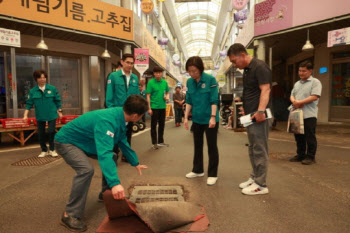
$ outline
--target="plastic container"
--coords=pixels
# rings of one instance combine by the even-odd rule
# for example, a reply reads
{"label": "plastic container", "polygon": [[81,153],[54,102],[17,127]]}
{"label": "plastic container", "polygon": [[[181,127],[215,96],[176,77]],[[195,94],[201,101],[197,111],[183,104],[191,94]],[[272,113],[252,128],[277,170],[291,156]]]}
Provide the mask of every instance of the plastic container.
{"label": "plastic container", "polygon": [[61,123],[64,124],[65,124],[71,121],[80,116],[81,115],[64,115],[61,119]]}
{"label": "plastic container", "polygon": [[31,119],[29,118],[25,121],[24,122],[23,118],[5,118],[0,120],[3,126],[3,128],[22,128],[29,127],[30,125]]}

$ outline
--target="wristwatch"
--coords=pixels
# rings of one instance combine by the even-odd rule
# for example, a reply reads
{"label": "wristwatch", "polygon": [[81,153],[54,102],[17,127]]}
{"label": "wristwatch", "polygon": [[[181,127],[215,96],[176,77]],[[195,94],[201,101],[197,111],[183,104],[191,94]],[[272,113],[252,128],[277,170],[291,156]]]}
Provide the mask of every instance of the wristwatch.
{"label": "wristwatch", "polygon": [[62,113],[63,112],[62,109],[60,109],[57,111]]}
{"label": "wristwatch", "polygon": [[266,112],[264,111],[258,110],[257,112],[261,114],[264,114]]}
{"label": "wristwatch", "polygon": [[211,117],[216,117],[216,115],[211,115]]}

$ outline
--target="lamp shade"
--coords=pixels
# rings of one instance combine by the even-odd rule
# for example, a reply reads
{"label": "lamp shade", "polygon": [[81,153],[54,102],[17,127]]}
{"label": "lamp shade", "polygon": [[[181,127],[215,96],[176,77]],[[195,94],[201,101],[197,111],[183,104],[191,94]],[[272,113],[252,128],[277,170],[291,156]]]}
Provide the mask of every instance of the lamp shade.
{"label": "lamp shade", "polygon": [[111,56],[108,51],[107,49],[102,53],[101,57],[104,58],[111,58]]}
{"label": "lamp shade", "polygon": [[48,47],[45,43],[43,39],[36,45],[36,48],[43,50],[48,50]]}
{"label": "lamp shade", "polygon": [[310,40],[307,40],[305,44],[302,48],[303,51],[307,50],[311,50],[315,48],[314,47],[311,43]]}

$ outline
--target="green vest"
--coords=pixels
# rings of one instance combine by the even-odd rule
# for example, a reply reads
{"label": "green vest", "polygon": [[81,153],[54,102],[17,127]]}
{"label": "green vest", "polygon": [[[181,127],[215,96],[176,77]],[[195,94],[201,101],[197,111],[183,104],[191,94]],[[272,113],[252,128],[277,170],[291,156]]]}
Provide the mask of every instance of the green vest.
{"label": "green vest", "polygon": [[110,187],[120,184],[120,181],[117,172],[117,168],[115,163],[113,160],[113,147],[117,144],[130,164],[133,166],[137,166],[139,164],[137,155],[131,148],[127,141],[125,120],[123,110],[121,107],[115,107],[113,108],[91,111],[80,116],[62,127],[55,137],[55,141],[62,143],[72,144],[79,148],[88,154],[96,154],[102,171],[105,177],[107,182]]}
{"label": "green vest", "polygon": [[[214,77],[203,72],[200,79],[198,83],[193,79],[191,78],[187,80],[187,87],[188,89],[186,93],[186,103],[192,106],[192,121],[198,124],[209,124],[211,116],[211,105],[218,105],[219,101],[218,96],[218,88],[216,80]],[[219,122],[219,110],[217,107],[216,118],[216,122]]]}
{"label": "green vest", "polygon": [[139,84],[137,76],[135,74],[131,74],[130,81],[129,80],[129,85],[128,87],[126,81],[127,83],[126,76],[122,74],[122,69],[112,73],[108,76],[107,82],[106,93],[106,104],[107,108],[114,107],[122,107],[129,96],[133,94],[140,94],[139,88],[138,86]]}
{"label": "green vest", "polygon": [[61,107],[61,99],[56,87],[53,86],[48,84],[45,84],[45,90],[43,93],[39,88],[39,86],[36,86],[29,91],[28,99],[26,103],[26,110],[30,110],[33,106],[34,104],[35,108],[35,113],[37,121],[50,121],[58,118],[57,110],[62,108]]}

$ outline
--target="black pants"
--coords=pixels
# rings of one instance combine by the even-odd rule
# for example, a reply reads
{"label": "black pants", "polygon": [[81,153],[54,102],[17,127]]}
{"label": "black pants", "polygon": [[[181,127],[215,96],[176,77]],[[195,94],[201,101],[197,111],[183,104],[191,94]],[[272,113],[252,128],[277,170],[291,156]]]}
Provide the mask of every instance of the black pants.
{"label": "black pants", "polygon": [[308,119],[304,119],[304,134],[294,134],[297,146],[297,154],[302,157],[308,157],[315,160],[315,156],[317,148],[317,142],[315,134],[316,132],[316,128],[317,118],[306,118]]}
{"label": "black pants", "polygon": [[207,142],[209,159],[208,172],[208,177],[217,177],[219,158],[217,143],[217,135],[219,123],[217,122],[215,128],[209,128],[209,125],[205,125],[199,124],[193,122],[192,129],[193,129],[194,145],[194,154],[193,167],[192,172],[197,173],[204,173],[203,162],[203,145],[204,141],[203,136],[205,131]]}
{"label": "black pants", "polygon": [[[46,125],[46,121],[37,121],[38,133],[39,138],[39,142],[41,147],[42,152],[47,152],[48,150],[46,143],[45,131]],[[49,147],[52,152],[54,149],[54,139],[55,133],[56,119],[53,120],[49,121],[48,122],[48,127],[49,143]]]}
{"label": "black pants", "polygon": [[182,108],[175,108],[175,123],[180,123],[182,122],[182,118],[183,112]]}
{"label": "black pants", "polygon": [[[132,132],[133,122],[129,122],[127,126],[126,137],[127,135],[127,140],[130,146],[131,146],[131,142]],[[115,145],[113,149],[114,154],[113,159],[117,166],[118,154],[120,150],[118,145]],[[105,178],[103,174],[102,175],[102,193],[108,189],[112,188],[110,187],[109,187]]]}
{"label": "black pants", "polygon": [[[152,113],[151,120],[151,132],[152,144],[163,143],[164,143],[164,137],[163,139],[164,132],[165,120],[165,116],[166,110],[164,109],[152,109],[153,115]],[[158,138],[157,135],[157,122],[158,124]]]}

